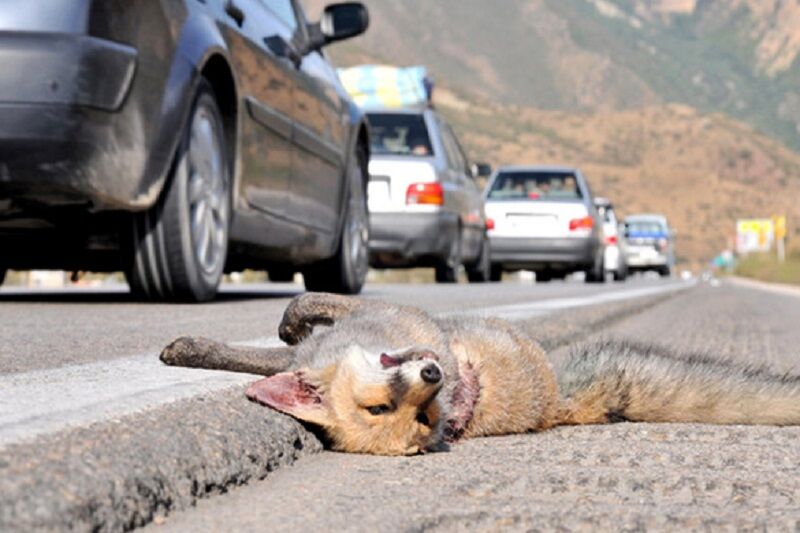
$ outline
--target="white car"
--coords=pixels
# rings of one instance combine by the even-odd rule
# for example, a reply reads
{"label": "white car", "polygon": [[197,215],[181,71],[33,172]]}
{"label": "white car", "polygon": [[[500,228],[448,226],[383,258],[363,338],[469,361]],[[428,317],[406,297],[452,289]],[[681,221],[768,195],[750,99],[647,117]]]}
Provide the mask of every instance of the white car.
{"label": "white car", "polygon": [[370,266],[377,268],[435,267],[436,282],[455,282],[463,263],[470,283],[488,281],[491,267],[482,193],[464,152],[451,128],[434,109],[426,108],[418,110],[408,109],[367,110],[367,117],[371,127],[371,158],[369,164],[368,202],[370,214]]}
{"label": "white car", "polygon": [[595,197],[595,205],[603,221],[604,265],[606,274],[612,274],[614,281],[624,281],[627,276],[627,265],[624,248],[625,240],[619,238],[619,223],[616,216],[613,205],[608,199],[600,197]]}
{"label": "white car", "polygon": [[601,236],[602,221],[593,202],[592,195],[584,176],[575,168],[547,166],[502,167],[492,177],[487,185],[486,208],[492,263],[492,280],[499,280],[503,271],[530,270],[535,271],[537,281],[547,281],[580,271],[585,272],[587,282],[605,282],[604,255]]}
{"label": "white car", "polygon": [[673,242],[674,232],[669,226],[665,216],[658,214],[639,214],[628,216],[624,219],[625,256],[629,271],[656,271],[663,277],[670,276],[675,262]]}

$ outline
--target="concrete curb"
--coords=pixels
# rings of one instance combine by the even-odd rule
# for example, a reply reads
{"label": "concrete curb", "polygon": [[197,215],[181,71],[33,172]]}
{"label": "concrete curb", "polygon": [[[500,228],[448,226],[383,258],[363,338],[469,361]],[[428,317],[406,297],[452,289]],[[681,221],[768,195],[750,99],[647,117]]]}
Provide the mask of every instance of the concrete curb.
{"label": "concrete curb", "polygon": [[10,446],[0,452],[0,531],[60,530],[112,531],[127,530],[147,524],[160,515],[191,506],[198,498],[225,492],[231,487],[264,478],[275,469],[292,463],[302,456],[322,450],[320,442],[294,420],[245,400],[242,386],[210,396],[179,401],[164,407],[83,428],[39,438],[29,443]]}
{"label": "concrete curb", "polygon": [[[8,446],[0,451],[0,531],[56,530],[119,531],[142,526],[174,511],[190,507],[200,498],[225,492],[233,487],[267,477],[269,473],[302,457],[323,450],[320,441],[294,419],[246,401],[243,394],[244,387],[237,386],[224,391],[180,401],[158,408],[81,428],[43,436],[29,443]],[[672,298],[686,289],[677,289],[668,293],[554,313],[520,322],[524,328],[549,350],[580,340],[601,328]]]}

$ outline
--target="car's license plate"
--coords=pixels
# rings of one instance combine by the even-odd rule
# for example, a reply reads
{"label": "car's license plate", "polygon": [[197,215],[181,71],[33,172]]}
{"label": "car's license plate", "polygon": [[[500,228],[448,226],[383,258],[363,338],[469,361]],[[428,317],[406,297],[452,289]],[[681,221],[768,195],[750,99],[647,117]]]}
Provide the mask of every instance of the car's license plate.
{"label": "car's license plate", "polygon": [[529,215],[510,215],[506,218],[512,230],[533,234],[547,234],[555,229],[556,218],[550,215]]}

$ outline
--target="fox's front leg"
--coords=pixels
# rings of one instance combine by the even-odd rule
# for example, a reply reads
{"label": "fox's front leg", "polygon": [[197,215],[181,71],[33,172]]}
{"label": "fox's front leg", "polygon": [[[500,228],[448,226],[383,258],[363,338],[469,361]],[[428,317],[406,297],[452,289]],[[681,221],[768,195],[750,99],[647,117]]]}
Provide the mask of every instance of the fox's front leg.
{"label": "fox's front leg", "polygon": [[288,346],[271,348],[245,347],[237,347],[199,337],[180,337],[161,351],[160,360],[167,365],[248,373],[267,376],[271,376],[290,369],[294,362],[293,348]]}

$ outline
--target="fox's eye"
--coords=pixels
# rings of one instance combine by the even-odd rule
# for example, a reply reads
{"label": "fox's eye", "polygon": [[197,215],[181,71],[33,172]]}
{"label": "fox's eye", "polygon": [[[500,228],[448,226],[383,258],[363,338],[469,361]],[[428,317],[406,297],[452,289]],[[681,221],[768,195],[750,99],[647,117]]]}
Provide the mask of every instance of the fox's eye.
{"label": "fox's eye", "polygon": [[383,404],[381,405],[372,406],[367,408],[370,414],[375,415],[380,415],[390,411],[391,409],[389,405]]}
{"label": "fox's eye", "polygon": [[417,415],[416,419],[419,424],[427,426],[430,426],[430,422],[428,417],[425,413],[420,411]]}

